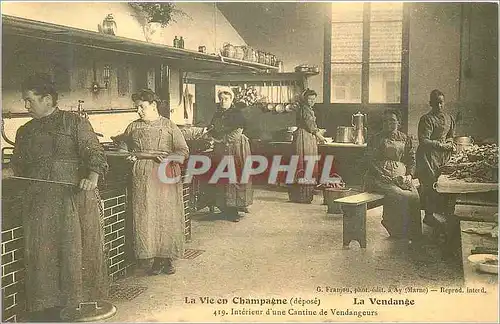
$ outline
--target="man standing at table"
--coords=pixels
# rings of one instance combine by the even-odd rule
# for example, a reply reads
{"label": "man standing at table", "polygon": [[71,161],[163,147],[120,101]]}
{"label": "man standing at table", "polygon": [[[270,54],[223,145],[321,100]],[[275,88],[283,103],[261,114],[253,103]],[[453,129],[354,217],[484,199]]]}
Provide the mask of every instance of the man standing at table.
{"label": "man standing at table", "polygon": [[33,180],[17,180],[23,189],[22,215],[25,245],[26,287],[27,308],[30,320],[39,321],[57,320],[61,308],[87,301],[94,301],[106,297],[108,288],[106,264],[103,251],[98,195],[96,191],[99,176],[108,169],[103,149],[96,136],[89,121],[72,112],[59,110],[57,106],[58,94],[48,75],[35,75],[24,81],[22,89],[25,107],[33,119],[19,128],[16,135],[15,148],[11,162],[12,168],[3,171],[3,179],[13,176],[29,178]]}
{"label": "man standing at table", "polygon": [[416,152],[416,174],[421,185],[421,200],[424,204],[425,212],[424,223],[432,227],[440,226],[434,215],[435,212],[442,212],[443,205],[439,195],[433,187],[440,174],[440,168],[448,162],[455,148],[453,141],[455,130],[455,122],[452,116],[444,112],[445,96],[440,90],[435,89],[430,94],[430,101],[431,111],[421,117],[418,126],[418,135],[419,145]]}

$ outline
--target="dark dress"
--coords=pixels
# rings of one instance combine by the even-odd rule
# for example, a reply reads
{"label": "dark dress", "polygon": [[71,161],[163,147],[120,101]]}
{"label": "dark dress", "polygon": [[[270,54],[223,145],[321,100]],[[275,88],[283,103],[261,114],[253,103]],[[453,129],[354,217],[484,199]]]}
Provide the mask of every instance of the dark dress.
{"label": "dark dress", "polygon": [[[211,124],[213,138],[219,141],[215,143],[213,163],[217,163],[221,161],[224,156],[234,156],[237,178],[240,179],[241,173],[247,156],[251,155],[250,143],[248,137],[242,133],[246,123],[243,114],[240,109],[233,106],[225,111],[219,107],[214,115]],[[220,183],[216,184],[215,201],[218,208],[233,214],[239,209],[250,206],[253,202],[253,192],[251,178],[247,184],[239,183]]]}
{"label": "dark dress", "polygon": [[421,184],[421,199],[426,211],[426,215],[432,215],[435,211],[439,212],[442,207],[439,197],[433,186],[440,174],[440,168],[448,162],[452,153],[442,148],[442,144],[448,139],[453,139],[455,130],[455,122],[452,116],[445,113],[439,113],[432,111],[421,117],[418,126],[418,133],[419,145],[416,154],[416,174]]}
{"label": "dark dress", "polygon": [[[365,190],[377,192],[385,195],[384,201],[382,225],[386,228],[389,234],[394,237],[404,237],[410,239],[417,239],[422,233],[419,195],[415,187],[403,189],[396,184],[395,178],[399,176],[413,175],[415,164],[415,158],[412,140],[408,135],[398,131],[394,133],[379,133],[370,138],[367,145],[367,158],[368,168],[365,180]],[[388,178],[393,178],[391,182]],[[381,176],[387,176],[387,179]]]}
{"label": "dark dress", "polygon": [[[99,209],[100,202],[95,191],[79,190],[76,186],[53,184],[26,180],[22,210],[25,245],[26,285],[27,311],[38,311],[53,307],[63,307],[71,304],[105,298],[108,292],[107,271],[103,248],[103,231]],[[51,115],[40,119],[33,119],[18,129],[12,163],[14,174],[18,176],[73,183],[77,185],[91,171],[97,172],[102,176],[108,168],[103,149],[88,121],[73,113],[56,109]]]}
{"label": "dark dress", "polygon": [[[302,103],[297,112],[296,119],[296,125],[298,128],[294,134],[292,145],[293,154],[298,156],[298,162],[297,171],[295,177],[295,184],[290,187],[290,200],[294,202],[309,203],[313,200],[313,190],[314,186],[310,184],[304,184],[298,183],[298,179],[304,177],[306,166],[305,156],[316,157],[318,156],[318,146],[315,134],[318,130],[318,127],[316,123],[316,118],[312,107],[311,107]],[[313,178],[318,179],[318,163],[316,162],[313,169]],[[293,191],[298,191],[298,194],[293,194]]]}

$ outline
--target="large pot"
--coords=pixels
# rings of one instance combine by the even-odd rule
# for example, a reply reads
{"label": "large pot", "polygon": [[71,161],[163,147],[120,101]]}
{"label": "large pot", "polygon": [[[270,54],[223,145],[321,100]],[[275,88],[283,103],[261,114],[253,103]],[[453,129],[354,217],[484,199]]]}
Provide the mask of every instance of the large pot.
{"label": "large pot", "polygon": [[474,141],[472,137],[466,136],[458,136],[454,138],[454,142],[456,145],[458,153],[459,152],[463,151],[464,149],[473,145],[474,143]]}
{"label": "large pot", "polygon": [[353,142],[354,134],[354,127],[337,126],[337,132],[335,141],[341,143],[351,143]]}

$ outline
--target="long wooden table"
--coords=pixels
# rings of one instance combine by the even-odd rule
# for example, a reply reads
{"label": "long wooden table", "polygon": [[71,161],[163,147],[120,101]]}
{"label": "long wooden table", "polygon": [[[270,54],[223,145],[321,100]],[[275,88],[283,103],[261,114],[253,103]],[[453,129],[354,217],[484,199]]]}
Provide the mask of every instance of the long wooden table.
{"label": "long wooden table", "polygon": [[[473,183],[460,180],[452,179],[445,175],[441,175],[434,186],[437,192],[443,196],[445,204],[444,215],[446,221],[445,226],[446,242],[444,246],[445,252],[447,255],[460,257],[458,255],[462,252],[460,248],[461,243],[460,226],[460,220],[483,221],[488,220],[498,222],[497,216],[491,215],[480,219],[476,217],[457,217],[455,213],[457,198],[462,195],[467,195],[469,198],[471,195],[484,193],[494,191],[498,191],[498,183]],[[496,201],[496,205],[498,205],[498,201]]]}

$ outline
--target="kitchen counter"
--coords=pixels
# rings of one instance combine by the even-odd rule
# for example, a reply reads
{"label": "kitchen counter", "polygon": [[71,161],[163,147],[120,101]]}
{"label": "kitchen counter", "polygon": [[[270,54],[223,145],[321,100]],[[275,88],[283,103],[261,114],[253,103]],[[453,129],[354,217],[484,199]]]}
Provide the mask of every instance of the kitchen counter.
{"label": "kitchen counter", "polygon": [[[352,143],[330,143],[318,145],[318,151],[323,161],[326,156],[330,155],[334,155],[334,167],[336,172],[341,176],[348,186],[358,187],[362,185],[364,172],[363,164],[366,147],[366,144],[360,145]],[[282,164],[288,163],[289,159],[293,153],[292,141],[272,141],[252,140],[251,145],[252,155],[262,155],[267,157],[272,161],[271,156],[282,155]]]}

